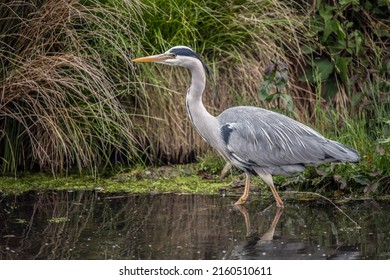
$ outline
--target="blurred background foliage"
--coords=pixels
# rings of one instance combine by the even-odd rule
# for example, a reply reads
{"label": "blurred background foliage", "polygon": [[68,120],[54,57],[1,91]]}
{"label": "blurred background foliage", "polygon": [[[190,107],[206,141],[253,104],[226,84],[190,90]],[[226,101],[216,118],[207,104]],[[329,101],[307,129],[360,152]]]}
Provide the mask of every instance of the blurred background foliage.
{"label": "blurred background foliage", "polygon": [[[57,174],[72,171],[75,167],[79,171],[88,170],[97,175],[104,167],[152,164],[156,165],[184,163],[200,161],[203,169],[223,163],[215,159],[212,152],[191,127],[184,104],[189,75],[181,69],[148,65],[133,65],[130,60],[135,57],[163,52],[175,45],[185,45],[192,48],[202,56],[213,72],[204,99],[207,109],[216,114],[229,107],[237,105],[254,105],[281,112],[310,125],[325,135],[359,150],[362,155],[361,163],[354,165],[331,165],[310,169],[303,176],[314,184],[316,180],[339,186],[358,185],[367,193],[379,190],[386,192],[390,187],[390,103],[389,2],[385,0],[340,0],[336,1],[282,0],[110,0],[32,0],[26,1],[2,0],[0,4],[0,171],[4,174],[30,170],[48,171]],[[286,66],[288,77],[282,84],[270,79],[266,69],[280,63]],[[218,173],[222,166],[211,170]]]}

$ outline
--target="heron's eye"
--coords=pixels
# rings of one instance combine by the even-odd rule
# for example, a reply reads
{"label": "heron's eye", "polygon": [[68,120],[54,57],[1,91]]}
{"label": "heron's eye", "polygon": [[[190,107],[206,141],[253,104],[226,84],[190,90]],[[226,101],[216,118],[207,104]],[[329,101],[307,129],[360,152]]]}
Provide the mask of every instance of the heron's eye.
{"label": "heron's eye", "polygon": [[173,59],[174,57],[175,59],[177,55],[174,53],[170,53],[170,57]]}

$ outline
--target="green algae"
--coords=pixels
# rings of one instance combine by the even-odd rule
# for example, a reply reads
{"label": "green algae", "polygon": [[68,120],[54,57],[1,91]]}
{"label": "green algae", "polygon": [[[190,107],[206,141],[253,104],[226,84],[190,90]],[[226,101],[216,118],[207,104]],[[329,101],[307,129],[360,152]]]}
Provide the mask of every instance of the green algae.
{"label": "green algae", "polygon": [[[151,168],[135,168],[121,171],[114,174],[98,177],[77,174],[65,176],[54,177],[50,174],[44,173],[24,173],[19,176],[0,176],[0,193],[5,195],[12,194],[20,194],[29,191],[63,190],[72,191],[91,191],[113,193],[127,193],[148,194],[167,193],[190,194],[200,194],[207,195],[214,194],[234,196],[239,196],[243,190],[244,178],[235,171],[223,181],[213,172],[205,171],[204,164],[176,165]],[[323,187],[319,185],[308,184],[312,187],[301,187],[305,180],[295,185],[297,179],[290,181],[291,185],[285,183],[286,178],[275,177],[275,184],[282,190],[281,194],[284,200],[307,201],[323,200],[312,194],[314,192],[333,199],[337,204],[343,204],[355,199],[365,199],[390,200],[390,195],[382,193],[366,195],[361,191],[336,190]],[[251,197],[252,201],[261,200],[272,200],[272,196],[268,188],[260,178],[252,175],[251,182]]]}
{"label": "green algae", "polygon": [[230,181],[226,180],[220,180],[216,178],[205,178],[197,174],[197,170],[195,166],[189,165],[184,166],[178,166],[131,170],[126,172],[122,172],[106,178],[99,177],[75,175],[59,177],[53,177],[52,175],[43,173],[33,173],[25,174],[20,177],[4,176],[0,177],[0,192],[7,194],[17,194],[33,190],[37,191],[52,190],[67,190],[71,191],[84,190],[92,190],[102,192],[117,192],[140,193],[163,193],[167,192],[176,193],[203,194],[217,194],[221,189],[225,188],[229,185]]}

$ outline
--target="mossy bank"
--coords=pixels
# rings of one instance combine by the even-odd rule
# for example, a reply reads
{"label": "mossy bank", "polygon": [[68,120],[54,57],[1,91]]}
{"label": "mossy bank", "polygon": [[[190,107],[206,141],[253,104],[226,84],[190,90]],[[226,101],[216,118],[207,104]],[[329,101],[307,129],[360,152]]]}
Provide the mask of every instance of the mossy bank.
{"label": "mossy bank", "polygon": [[[4,176],[0,178],[0,192],[3,196],[20,194],[30,191],[89,191],[109,193],[148,194],[170,193],[185,194],[216,195],[237,197],[243,192],[244,178],[239,170],[231,170],[229,175],[223,179],[219,178],[222,162],[211,157],[202,159],[200,163],[194,164],[128,169],[102,177],[97,177],[90,175],[81,176],[77,173],[73,175],[55,177],[51,174],[39,173],[23,173],[20,177],[10,176]],[[292,177],[274,177],[276,186],[280,190],[284,200],[299,200],[303,201],[312,200],[324,201],[322,195],[339,203],[343,203],[358,199],[373,199],[388,200],[387,190],[380,187],[376,180],[366,184],[363,179],[359,185],[356,181],[359,177],[348,178],[344,175],[334,175],[322,173],[327,168],[334,168],[338,165],[324,165],[316,169],[311,168],[302,173]],[[272,201],[272,196],[267,186],[257,176],[252,176],[251,193],[251,200]]]}
{"label": "mossy bank", "polygon": [[100,192],[117,192],[140,193],[161,193],[168,192],[198,194],[218,194],[220,190],[229,186],[230,179],[222,180],[213,177],[205,178],[198,174],[197,169],[197,164],[191,165],[179,165],[167,167],[136,169],[129,171],[124,171],[111,176],[95,178],[94,176],[85,176],[75,175],[54,177],[50,174],[40,173],[26,173],[19,177],[6,176],[0,177],[0,191],[6,194],[16,194],[28,191],[65,190],[73,191],[84,190],[92,190]]}

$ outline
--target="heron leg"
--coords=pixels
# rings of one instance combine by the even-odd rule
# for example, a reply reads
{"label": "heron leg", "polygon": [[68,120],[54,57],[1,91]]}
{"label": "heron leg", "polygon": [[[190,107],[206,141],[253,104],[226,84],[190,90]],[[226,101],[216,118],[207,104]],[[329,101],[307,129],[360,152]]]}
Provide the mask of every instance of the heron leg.
{"label": "heron leg", "polygon": [[235,204],[238,205],[244,204],[248,199],[249,195],[250,183],[250,175],[247,173],[244,174],[246,175],[245,186],[244,193],[242,195]]}
{"label": "heron leg", "polygon": [[284,206],[283,202],[280,197],[273,183],[272,175],[271,174],[257,173],[264,181],[270,188],[273,195],[275,199],[277,207],[282,208],[284,208]]}
{"label": "heron leg", "polygon": [[273,221],[271,225],[271,227],[275,229],[279,221],[281,216],[282,216],[283,212],[283,208],[278,208]]}
{"label": "heron leg", "polygon": [[251,230],[251,226],[250,217],[248,212],[246,208],[247,207],[240,204],[235,204],[235,207],[240,211],[244,218],[244,220],[246,227],[246,235],[247,237],[250,236]]}
{"label": "heron leg", "polygon": [[262,241],[269,241],[273,240],[275,229],[283,212],[283,208],[278,208],[273,221],[272,222],[271,226],[268,231],[264,233],[260,239]]}
{"label": "heron leg", "polygon": [[220,178],[221,179],[225,178],[228,172],[232,167],[232,164],[230,162],[226,162],[226,163],[221,173]]}

